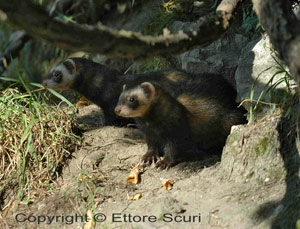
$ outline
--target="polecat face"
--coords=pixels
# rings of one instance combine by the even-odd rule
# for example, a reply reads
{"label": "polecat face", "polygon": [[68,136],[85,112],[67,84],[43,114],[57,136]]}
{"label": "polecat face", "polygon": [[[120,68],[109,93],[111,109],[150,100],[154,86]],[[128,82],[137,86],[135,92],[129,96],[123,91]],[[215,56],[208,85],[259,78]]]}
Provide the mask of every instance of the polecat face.
{"label": "polecat face", "polygon": [[59,63],[51,69],[47,75],[46,79],[43,82],[44,87],[59,90],[66,90],[70,89],[73,83],[76,76],[76,67],[75,62],[71,59],[67,59]]}
{"label": "polecat face", "polygon": [[143,117],[147,112],[152,103],[154,102],[156,97],[155,88],[152,84],[148,82],[144,82],[136,87],[128,89],[126,89],[126,85],[123,86],[123,91],[120,96],[119,99],[117,106],[115,108],[115,113],[120,116],[124,117],[129,118]]}

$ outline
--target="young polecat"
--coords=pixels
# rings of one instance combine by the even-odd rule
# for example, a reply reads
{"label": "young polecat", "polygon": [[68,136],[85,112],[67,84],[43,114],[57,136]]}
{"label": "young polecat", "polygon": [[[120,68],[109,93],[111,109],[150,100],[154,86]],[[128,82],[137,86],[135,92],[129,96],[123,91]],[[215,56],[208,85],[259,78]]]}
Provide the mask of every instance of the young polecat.
{"label": "young polecat", "polygon": [[58,90],[63,90],[72,89],[84,95],[86,98],[102,108],[105,119],[105,125],[112,125],[123,126],[133,122],[133,119],[128,119],[118,116],[114,112],[114,107],[116,106],[119,96],[122,91],[122,86],[126,83],[128,79],[137,81],[148,80],[152,80],[159,83],[166,91],[172,94],[181,83],[187,79],[195,77],[182,71],[172,70],[168,70],[143,74],[133,75],[125,75],[117,71],[110,69],[105,66],[83,58],[69,58],[59,63],[50,70],[46,78],[43,82],[43,86]]}
{"label": "young polecat", "polygon": [[193,79],[181,85],[178,89],[176,99],[154,82],[134,83],[130,85],[124,85],[115,112],[122,117],[134,118],[138,126],[145,136],[148,147],[146,154],[142,157],[142,161],[150,164],[157,161],[159,156],[164,156],[163,160],[156,163],[157,168],[164,169],[176,164],[181,161],[198,157],[207,153],[221,151],[231,127],[233,125],[245,123],[245,118],[242,110],[237,109],[234,100],[234,91],[228,83],[220,85],[226,81],[210,83],[200,83],[202,79]]}

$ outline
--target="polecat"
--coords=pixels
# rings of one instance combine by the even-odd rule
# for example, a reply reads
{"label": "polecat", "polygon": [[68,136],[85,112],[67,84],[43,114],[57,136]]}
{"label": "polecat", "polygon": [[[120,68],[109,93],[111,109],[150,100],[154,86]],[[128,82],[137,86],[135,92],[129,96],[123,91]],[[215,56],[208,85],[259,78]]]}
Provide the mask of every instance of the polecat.
{"label": "polecat", "polygon": [[139,82],[145,80],[152,80],[159,83],[163,88],[172,94],[182,82],[189,78],[193,78],[194,76],[182,71],[170,70],[133,75],[125,75],[115,70],[113,70],[105,66],[84,58],[70,58],[60,62],[49,71],[46,78],[43,82],[43,86],[58,90],[63,90],[72,89],[78,92],[84,96],[89,100],[102,108],[105,119],[105,125],[110,125],[125,126],[130,123],[133,123],[133,120],[117,116],[114,112],[114,107],[116,106],[119,96],[122,91],[122,85],[132,80]]}
{"label": "polecat", "polygon": [[122,117],[134,118],[140,130],[144,133],[148,148],[147,152],[142,156],[142,161],[150,164],[157,161],[159,156],[164,156],[163,160],[156,163],[156,167],[163,169],[168,168],[182,161],[203,156],[208,153],[221,151],[225,143],[226,138],[230,132],[231,126],[246,122],[242,109],[237,109],[234,100],[235,93],[233,88],[219,77],[220,81],[210,81],[213,79],[192,79],[182,84],[177,90],[175,98],[167,92],[155,82],[132,82],[131,85],[124,85],[115,112]]}

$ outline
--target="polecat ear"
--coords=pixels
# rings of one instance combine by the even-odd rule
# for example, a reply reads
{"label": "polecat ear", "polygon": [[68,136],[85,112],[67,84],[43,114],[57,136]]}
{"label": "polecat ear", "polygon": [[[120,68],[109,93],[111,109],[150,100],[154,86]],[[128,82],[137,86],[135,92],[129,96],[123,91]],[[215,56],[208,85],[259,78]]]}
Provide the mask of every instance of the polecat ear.
{"label": "polecat ear", "polygon": [[124,84],[123,87],[123,91],[127,90],[126,89],[126,84]]}
{"label": "polecat ear", "polygon": [[74,74],[76,71],[76,65],[74,61],[75,60],[70,59],[66,59],[63,63],[64,65],[71,74]]}
{"label": "polecat ear", "polygon": [[154,85],[152,83],[148,82],[145,82],[140,85],[146,94],[147,94],[152,97],[156,96],[155,95],[155,90],[156,92]]}

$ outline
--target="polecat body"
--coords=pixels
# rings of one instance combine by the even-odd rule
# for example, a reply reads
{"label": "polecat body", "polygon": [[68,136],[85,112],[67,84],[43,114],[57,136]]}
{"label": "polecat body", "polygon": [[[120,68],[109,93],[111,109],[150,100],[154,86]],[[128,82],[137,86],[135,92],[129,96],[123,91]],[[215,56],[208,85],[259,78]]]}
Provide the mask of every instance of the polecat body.
{"label": "polecat body", "polygon": [[230,131],[230,126],[245,123],[245,118],[243,115],[243,111],[236,108],[233,95],[235,95],[234,89],[227,83],[222,85],[225,81],[220,80],[221,83],[208,80],[202,84],[202,79],[195,78],[184,83],[177,89],[175,98],[154,82],[133,82],[124,86],[117,105],[115,111],[118,115],[130,118],[134,118],[140,129],[144,133],[148,147],[147,153],[142,158],[143,161],[149,163],[156,162],[159,156],[164,156],[163,160],[159,161],[155,166],[162,169],[167,168],[184,160],[189,160],[211,152],[220,152]]}
{"label": "polecat body", "polygon": [[122,86],[126,83],[128,79],[137,81],[146,80],[152,80],[159,83],[163,88],[172,94],[180,84],[180,83],[193,76],[181,71],[173,70],[168,70],[157,72],[135,75],[125,75],[117,71],[110,69],[105,66],[83,58],[69,58],[59,63],[50,70],[46,78],[43,82],[44,86],[52,89],[61,90],[73,89],[83,95],[89,100],[102,108],[105,119],[105,125],[110,125],[125,126],[130,123],[133,123],[133,120],[117,116],[114,112],[114,108],[122,91]]}

